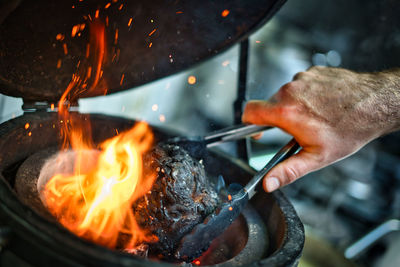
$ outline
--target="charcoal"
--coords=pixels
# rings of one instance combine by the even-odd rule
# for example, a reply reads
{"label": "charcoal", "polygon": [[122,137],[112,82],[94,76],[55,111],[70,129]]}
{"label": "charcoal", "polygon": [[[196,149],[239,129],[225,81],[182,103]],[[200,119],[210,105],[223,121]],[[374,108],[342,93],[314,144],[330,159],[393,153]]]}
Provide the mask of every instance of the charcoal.
{"label": "charcoal", "polygon": [[214,186],[210,182],[206,175],[203,164],[199,161],[190,157],[186,151],[177,145],[171,145],[165,144],[156,147],[145,156],[144,171],[152,171],[156,170],[157,178],[150,192],[143,197],[136,201],[133,207],[136,218],[140,226],[150,231],[158,237],[158,242],[149,244],[149,251],[150,255],[155,255],[164,260],[174,260],[174,252],[177,248],[181,239],[192,230],[195,225],[202,222],[207,215],[214,211],[218,203],[218,196]]}

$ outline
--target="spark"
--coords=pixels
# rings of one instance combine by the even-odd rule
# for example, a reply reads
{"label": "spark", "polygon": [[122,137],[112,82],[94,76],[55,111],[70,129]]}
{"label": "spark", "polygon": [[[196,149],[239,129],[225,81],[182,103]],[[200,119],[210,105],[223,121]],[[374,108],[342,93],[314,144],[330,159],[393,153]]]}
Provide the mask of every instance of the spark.
{"label": "spark", "polygon": [[222,11],[221,16],[223,17],[227,17],[229,15],[230,11],[226,9]]}
{"label": "spark", "polygon": [[130,27],[133,19],[131,17],[128,22],[128,27]]}
{"label": "spark", "polygon": [[155,103],[152,107],[153,112],[154,111],[157,111],[158,109],[158,105],[156,104]]}
{"label": "spark", "polygon": [[153,35],[156,31],[156,29],[154,29],[149,33],[148,37],[149,36]]}
{"label": "spark", "polygon": [[28,129],[30,126],[30,124],[28,123],[25,124],[25,129]]}
{"label": "spark", "polygon": [[176,14],[182,14],[184,12],[180,11],[177,11]]}
{"label": "spark", "polygon": [[86,58],[89,58],[90,52],[90,44],[88,43],[86,47]]}
{"label": "spark", "polygon": [[149,44],[149,48],[151,48],[153,43],[152,42]]}
{"label": "spark", "polygon": [[118,29],[117,27],[115,34],[115,38],[114,43],[117,44],[118,38]]}
{"label": "spark", "polygon": [[56,35],[56,40],[60,40],[59,41],[64,39],[64,35],[60,33]]}
{"label": "spark", "polygon": [[58,59],[57,64],[57,69],[59,69],[61,67],[62,61],[61,59]]}
{"label": "spark", "polygon": [[71,34],[71,37],[75,37],[80,27],[80,25],[76,25],[74,26],[73,26]]}
{"label": "spark", "polygon": [[120,86],[121,85],[123,84],[124,76],[126,75],[122,74],[120,82]]}
{"label": "spark", "polygon": [[228,208],[230,212],[231,211],[234,209],[231,207]]}
{"label": "spark", "polygon": [[196,265],[200,265],[201,264],[200,260],[195,260],[193,263]]}
{"label": "spark", "polygon": [[32,134],[32,132],[30,132],[29,131],[28,136],[31,136]]}
{"label": "spark", "polygon": [[256,43],[261,43],[261,41],[257,40],[256,39]]}
{"label": "spark", "polygon": [[111,6],[111,3],[107,3],[104,8],[107,9]]}
{"label": "spark", "polygon": [[232,199],[232,195],[229,194],[228,196],[228,200],[231,201]]}
{"label": "spark", "polygon": [[123,5],[122,3],[119,7],[119,10],[122,10],[123,6]]}
{"label": "spark", "polygon": [[68,50],[67,45],[66,43],[63,43],[64,54],[67,55],[68,54]]}
{"label": "spark", "polygon": [[87,78],[90,79],[92,71],[92,67],[90,65],[87,70]]}
{"label": "spark", "polygon": [[192,75],[188,77],[188,83],[192,85],[196,83],[196,77]]}
{"label": "spark", "polygon": [[95,18],[98,18],[99,16],[99,12],[98,8],[95,12]]}
{"label": "spark", "polygon": [[54,103],[52,103],[51,106],[51,110],[54,111]]}
{"label": "spark", "polygon": [[160,113],[159,118],[160,122],[165,122],[166,118],[165,119],[165,115],[161,114]]}

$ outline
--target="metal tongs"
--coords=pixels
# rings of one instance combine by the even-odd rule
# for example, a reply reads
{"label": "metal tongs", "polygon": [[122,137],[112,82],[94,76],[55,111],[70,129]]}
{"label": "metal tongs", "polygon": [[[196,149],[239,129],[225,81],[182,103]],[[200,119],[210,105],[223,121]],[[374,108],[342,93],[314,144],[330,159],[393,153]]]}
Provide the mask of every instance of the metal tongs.
{"label": "metal tongs", "polygon": [[207,250],[213,240],[222,233],[240,214],[243,209],[256,192],[256,187],[265,175],[276,165],[297,152],[301,146],[293,139],[291,141],[278,151],[270,161],[259,172],[258,171],[244,188],[238,184],[231,184],[228,188],[228,192],[227,199],[221,203],[213,213],[206,217],[203,223],[196,225],[191,232],[182,239],[179,247],[175,253],[175,257],[179,260],[190,262],[201,255],[206,250]]}
{"label": "metal tongs", "polygon": [[222,129],[201,137],[176,137],[171,139],[166,142],[178,145],[187,151],[191,156],[199,159],[204,157],[208,147],[210,148],[225,142],[238,140],[248,136],[253,135],[272,128],[268,126],[246,125],[241,124]]}

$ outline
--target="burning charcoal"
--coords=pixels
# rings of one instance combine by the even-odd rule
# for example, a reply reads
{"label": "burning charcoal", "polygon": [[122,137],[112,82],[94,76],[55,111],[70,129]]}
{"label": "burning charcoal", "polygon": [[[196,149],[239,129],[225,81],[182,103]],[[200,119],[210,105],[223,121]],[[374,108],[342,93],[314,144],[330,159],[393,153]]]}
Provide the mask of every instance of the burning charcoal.
{"label": "burning charcoal", "polygon": [[194,226],[203,221],[204,218],[213,211],[216,206],[218,201],[217,192],[207,178],[202,163],[194,159],[184,150],[178,146],[174,145],[162,145],[154,148],[151,152],[146,155],[145,162],[145,171],[156,170],[158,176],[155,183],[152,188],[151,192],[137,201],[134,206],[135,216],[140,226],[149,230],[157,236],[159,240],[157,243],[149,244],[149,251],[151,255],[157,255],[164,259],[170,260],[174,259],[174,252],[178,245],[182,237],[186,235]]}
{"label": "burning charcoal", "polygon": [[134,248],[130,249],[125,249],[124,252],[128,253],[133,254],[142,258],[147,258],[148,256],[148,252],[149,246],[146,244],[142,244]]}

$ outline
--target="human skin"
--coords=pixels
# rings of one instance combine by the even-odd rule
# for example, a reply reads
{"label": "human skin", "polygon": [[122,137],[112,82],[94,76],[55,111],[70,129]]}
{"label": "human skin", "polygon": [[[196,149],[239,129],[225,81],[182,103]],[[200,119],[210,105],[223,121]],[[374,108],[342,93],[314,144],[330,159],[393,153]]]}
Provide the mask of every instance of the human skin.
{"label": "human skin", "polygon": [[247,102],[242,118],[243,122],[261,125],[266,125],[278,127],[293,136],[302,148],[300,152],[279,164],[275,167],[264,177],[263,186],[267,192],[271,192],[298,179],[306,174],[324,167],[340,160],[356,152],[370,141],[381,136],[400,129],[400,69],[396,69],[372,73],[357,73],[346,69],[325,67],[311,67],[308,71],[297,73],[292,81],[282,86],[276,94],[266,101],[255,100]]}

